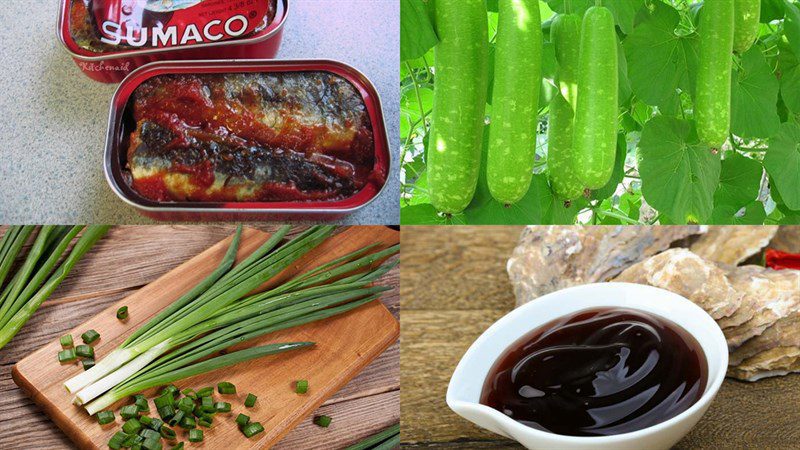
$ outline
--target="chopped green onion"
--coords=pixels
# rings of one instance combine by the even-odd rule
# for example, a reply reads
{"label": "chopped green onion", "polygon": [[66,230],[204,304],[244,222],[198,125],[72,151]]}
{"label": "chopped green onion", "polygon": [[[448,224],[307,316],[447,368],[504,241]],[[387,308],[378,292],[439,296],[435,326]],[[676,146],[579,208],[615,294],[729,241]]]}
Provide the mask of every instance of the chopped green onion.
{"label": "chopped green onion", "polygon": [[212,397],[202,397],[201,404],[201,408],[202,412],[208,413],[212,413],[216,411],[215,410],[214,403]]}
{"label": "chopped green onion", "polygon": [[197,396],[200,397],[212,396],[213,394],[213,387],[205,387],[197,391]]}
{"label": "chopped green onion", "polygon": [[249,393],[246,398],[245,403],[244,403],[246,407],[250,408],[254,406],[257,400],[257,396],[251,393]]}
{"label": "chopped green onion", "polygon": [[154,401],[155,406],[158,408],[165,406],[172,406],[173,402],[173,398],[169,395],[162,395],[160,396],[155,398]]}
{"label": "chopped green onion", "polygon": [[172,426],[175,426],[179,424],[183,419],[185,415],[186,414],[182,411],[178,410],[174,414],[170,419],[168,423]]}
{"label": "chopped green onion", "polygon": [[150,439],[155,438],[160,439],[161,436],[160,433],[154,430],[147,428],[145,428],[139,433],[143,440],[150,438]]}
{"label": "chopped green onion", "polygon": [[90,344],[94,342],[98,339],[100,338],[100,334],[96,331],[94,329],[90,329],[81,335],[82,340],[86,344]]}
{"label": "chopped green onion", "polygon": [[183,397],[178,403],[178,409],[186,413],[191,413],[195,407],[195,403],[192,399],[188,397]]}
{"label": "chopped green onion", "polygon": [[208,416],[207,417],[203,417],[198,420],[197,423],[200,426],[204,427],[209,428],[212,426],[213,422],[213,418]]}
{"label": "chopped green onion", "polygon": [[121,321],[125,321],[128,317],[129,316],[128,311],[128,307],[126,306],[122,306],[117,310],[116,314],[116,318]]}
{"label": "chopped green onion", "polygon": [[113,411],[105,410],[97,413],[96,416],[97,420],[100,425],[104,425],[115,421],[115,415]]}
{"label": "chopped green onion", "polygon": [[61,363],[67,362],[71,362],[76,361],[77,357],[75,349],[67,349],[58,352],[58,361]]}
{"label": "chopped green onion", "polygon": [[249,423],[250,419],[250,417],[246,415],[240,413],[235,420],[237,424],[241,427],[242,427]]}
{"label": "chopped green onion", "polygon": [[185,415],[181,420],[179,424],[180,427],[184,429],[191,429],[196,428],[196,422],[194,417],[190,415]]}
{"label": "chopped green onion", "polygon": [[296,393],[300,394],[304,394],[307,393],[308,389],[308,381],[306,380],[298,380],[296,383]]}
{"label": "chopped green onion", "polygon": [[162,445],[160,435],[157,437],[150,437],[146,438],[142,444],[142,448],[148,450],[160,450],[163,448]]}
{"label": "chopped green onion", "polygon": [[329,426],[332,421],[332,419],[328,416],[324,415],[320,415],[315,417],[314,416],[313,423],[321,427],[326,428]]}
{"label": "chopped green onion", "polygon": [[83,358],[94,358],[94,350],[91,346],[87,345],[78,345],[75,349],[77,356]]}
{"label": "chopped green onion", "polygon": [[192,389],[187,388],[187,389],[182,390],[181,392],[183,395],[192,399],[197,399],[197,393]]}
{"label": "chopped green onion", "polygon": [[69,348],[73,346],[73,339],[71,334],[63,335],[60,339],[60,343],[63,348]]}
{"label": "chopped green onion", "polygon": [[168,427],[164,426],[160,428],[160,434],[163,438],[171,441],[172,440],[176,439],[176,432],[172,429]]}
{"label": "chopped green onion", "polygon": [[160,407],[157,407],[157,411],[160,417],[165,420],[169,420],[174,416],[176,412],[174,408],[171,404],[167,404]]}
{"label": "chopped green onion", "polygon": [[148,413],[150,410],[147,400],[143,395],[139,394],[138,394],[134,396],[135,402],[134,402],[139,412],[143,412]]}
{"label": "chopped green onion", "polygon": [[168,396],[174,400],[174,395],[179,392],[178,388],[175,385],[171,384],[169,385],[164,387],[160,393],[161,396]]}
{"label": "chopped green onion", "polygon": [[139,417],[139,422],[143,425],[149,428],[152,428],[149,426],[153,423],[152,422],[154,419],[148,416],[144,415]]}
{"label": "chopped green onion", "polygon": [[226,395],[232,394],[236,394],[236,387],[232,383],[226,382],[222,382],[217,385],[218,389],[218,393]]}
{"label": "chopped green onion", "polygon": [[184,450],[184,444],[185,443],[181,442],[171,448],[170,450]]}
{"label": "chopped green onion", "polygon": [[120,414],[124,421],[133,418],[138,417],[138,407],[134,404],[130,405],[123,406],[120,410]]}
{"label": "chopped green onion", "polygon": [[128,437],[128,435],[122,431],[118,431],[118,432],[114,434],[107,444],[109,448],[114,450],[120,450]]}
{"label": "chopped green onion", "polygon": [[218,402],[214,404],[216,412],[230,412],[231,410],[231,404],[227,402]]}
{"label": "chopped green onion", "polygon": [[87,358],[82,360],[82,365],[84,370],[89,370],[90,368],[94,367],[96,361],[92,358]]}
{"label": "chopped green onion", "polygon": [[142,428],[141,424],[136,418],[132,418],[125,422],[122,428],[123,431],[128,434],[137,434]]}
{"label": "chopped green onion", "polygon": [[204,438],[204,435],[202,430],[198,429],[191,429],[189,432],[188,436],[188,440],[191,442],[202,442]]}
{"label": "chopped green onion", "polygon": [[242,430],[243,434],[248,438],[253,436],[264,431],[263,426],[258,422],[252,422],[244,426]]}
{"label": "chopped green onion", "polygon": [[160,431],[161,429],[164,425],[164,421],[158,418],[152,418],[152,422],[148,425],[149,428],[155,431]]}

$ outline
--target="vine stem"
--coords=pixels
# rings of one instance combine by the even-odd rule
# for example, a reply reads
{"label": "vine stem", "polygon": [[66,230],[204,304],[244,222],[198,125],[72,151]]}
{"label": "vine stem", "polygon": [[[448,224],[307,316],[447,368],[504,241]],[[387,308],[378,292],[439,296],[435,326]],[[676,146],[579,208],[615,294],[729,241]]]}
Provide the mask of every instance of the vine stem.
{"label": "vine stem", "polygon": [[406,67],[409,72],[413,82],[414,86],[415,93],[420,111],[422,119],[422,125],[427,137],[428,131],[426,120],[426,114],[424,110],[424,106],[422,105],[421,96],[418,83],[415,72],[411,67],[407,60],[405,63]]}
{"label": "vine stem", "polygon": [[641,225],[641,222],[632,219],[624,215],[608,211],[605,211],[597,209],[593,211],[600,215],[620,220],[629,224],[636,225]]}

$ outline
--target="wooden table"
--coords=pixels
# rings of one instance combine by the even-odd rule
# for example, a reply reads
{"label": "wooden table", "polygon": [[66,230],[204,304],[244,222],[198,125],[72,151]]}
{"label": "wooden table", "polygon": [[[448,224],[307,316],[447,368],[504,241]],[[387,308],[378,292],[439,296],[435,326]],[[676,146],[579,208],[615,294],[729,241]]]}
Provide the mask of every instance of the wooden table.
{"label": "wooden table", "polygon": [[[403,243],[401,285],[402,308],[401,403],[402,442],[410,448],[512,448],[517,446],[502,437],[480,429],[453,413],[445,404],[445,394],[450,377],[458,361],[469,346],[487,327],[514,307],[514,295],[504,267],[518,239],[522,227],[485,227],[403,227],[401,237]],[[800,374],[749,383],[726,380],[710,409],[697,426],[676,448],[688,449],[709,448],[800,448]]]}
{"label": "wooden table", "polygon": [[[31,351],[56,338],[100,311],[232,233],[234,226],[130,226],[116,227],[83,258],[70,275],[11,342],[0,351],[0,449],[61,449],[74,447],[67,438],[13,382],[10,375],[12,366]],[[332,416],[334,422],[327,430],[311,424],[311,417],[289,434],[276,448],[326,449],[346,446],[395,423],[399,418],[399,343],[396,343],[322,406],[317,413]],[[382,300],[395,316],[399,316],[399,291],[394,289],[384,294]],[[399,270],[395,268],[383,278],[385,283],[397,286],[399,282]],[[275,230],[273,226],[256,226],[266,231]]]}

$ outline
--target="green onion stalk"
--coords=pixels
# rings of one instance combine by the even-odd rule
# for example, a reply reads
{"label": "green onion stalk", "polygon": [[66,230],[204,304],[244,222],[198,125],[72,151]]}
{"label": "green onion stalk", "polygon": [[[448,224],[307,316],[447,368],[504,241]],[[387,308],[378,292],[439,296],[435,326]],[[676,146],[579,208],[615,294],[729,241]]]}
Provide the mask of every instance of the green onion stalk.
{"label": "green onion stalk", "polygon": [[[244,261],[232,268],[241,233],[239,229],[218,270],[129,337],[123,344],[94,367],[68,381],[65,385],[70,392],[76,392],[75,403],[86,407],[90,415],[102,410],[119,400],[140,391],[220,367],[269,354],[275,347],[258,347],[211,359],[201,360],[229,347],[272,332],[328,318],[349,311],[378,298],[387,288],[369,285],[393,267],[393,262],[373,269],[373,264],[398,252],[398,246],[371,254],[365,254],[374,247],[362,249],[318,267],[263,292],[249,296],[258,287],[275,276],[330,236],[334,227],[312,227],[278,248],[277,245],[289,230],[285,226],[260,248]],[[307,347],[311,343],[284,343],[275,345],[288,350]]]}
{"label": "green onion stalk", "polygon": [[[0,348],[6,345],[19,331],[41,305],[55,290],[71,271],[75,265],[107,232],[110,227],[102,225],[85,226],[57,226],[47,225],[40,228],[24,261],[0,295]],[[7,277],[12,264],[21,251],[23,245],[33,233],[35,227],[31,226],[9,227],[0,242],[0,286]],[[71,242],[83,229],[83,232],[67,256],[64,256]]]}

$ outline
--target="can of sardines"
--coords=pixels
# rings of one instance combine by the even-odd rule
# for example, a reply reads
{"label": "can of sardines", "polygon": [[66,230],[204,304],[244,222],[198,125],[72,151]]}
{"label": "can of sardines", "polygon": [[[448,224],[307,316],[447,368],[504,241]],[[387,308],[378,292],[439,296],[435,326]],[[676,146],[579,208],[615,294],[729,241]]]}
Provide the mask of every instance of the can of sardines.
{"label": "can of sardines", "polygon": [[281,42],[283,26],[288,12],[288,0],[61,0],[57,32],[60,40],[82,71],[92,79],[103,82],[118,82],[139,67],[148,63],[163,60],[182,60],[252,58],[274,58]]}
{"label": "can of sardines", "polygon": [[322,220],[340,217],[365,206],[382,192],[390,170],[389,144],[378,92],[364,75],[350,66],[334,61],[221,60],[217,61],[164,61],[143,66],[123,80],[112,100],[104,162],[107,181],[118,196],[145,215],[160,220],[267,220],[300,219]]}

